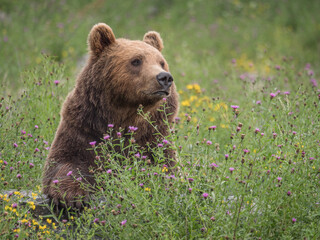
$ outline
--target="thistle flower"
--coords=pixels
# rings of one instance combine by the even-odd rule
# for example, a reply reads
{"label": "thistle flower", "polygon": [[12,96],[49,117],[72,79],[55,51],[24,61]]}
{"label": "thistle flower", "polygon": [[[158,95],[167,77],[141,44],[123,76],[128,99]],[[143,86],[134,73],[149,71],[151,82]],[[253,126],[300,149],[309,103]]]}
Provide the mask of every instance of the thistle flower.
{"label": "thistle flower", "polygon": [[[17,177],[19,179],[23,178],[22,177],[21,174],[17,174],[16,178]],[[10,169],[11,169],[11,168],[10,167]]]}
{"label": "thistle flower", "polygon": [[225,159],[228,160],[229,156],[228,154],[225,154]]}
{"label": "thistle flower", "polygon": [[279,182],[283,179],[281,177],[277,177],[278,182]]}
{"label": "thistle flower", "polygon": [[55,185],[59,183],[59,180],[54,180],[52,181]]}
{"label": "thistle flower", "polygon": [[35,125],[35,129],[38,129],[39,128],[38,125]]}
{"label": "thistle flower", "polygon": [[188,180],[190,183],[194,181],[194,179],[192,178],[188,178]]}
{"label": "thistle flower", "polygon": [[208,146],[213,144],[212,143],[212,142],[208,140],[206,143]]}
{"label": "thistle flower", "polygon": [[30,169],[34,167],[34,164],[33,163],[29,163],[29,167]]}
{"label": "thistle flower", "polygon": [[165,139],[162,141],[164,144],[168,144],[169,142],[169,141]]}
{"label": "thistle flower", "polygon": [[54,83],[56,85],[57,85],[61,82],[59,80],[55,80]]}
{"label": "thistle flower", "polygon": [[17,145],[19,144],[15,143],[13,144],[14,148],[17,148],[19,146]]}
{"label": "thistle flower", "polygon": [[192,191],[192,188],[188,188],[189,193],[193,192]]}
{"label": "thistle flower", "polygon": [[160,147],[163,147],[163,144],[160,143],[156,146]]}
{"label": "thistle flower", "polygon": [[270,93],[270,99],[273,99],[276,95],[276,93]]}
{"label": "thistle flower", "polygon": [[117,136],[120,138],[122,136],[121,132],[117,132]]}
{"label": "thistle flower", "polygon": [[204,193],[203,192],[202,197],[206,199],[209,195],[208,193]]}
{"label": "thistle flower", "polygon": [[105,140],[107,140],[111,137],[109,135],[105,135],[103,138]]}
{"label": "thistle flower", "polygon": [[72,171],[69,171],[67,174],[67,176],[71,176],[72,175]]}
{"label": "thistle flower", "polygon": [[134,132],[138,130],[138,127],[130,126],[129,127],[129,132]]}
{"label": "thistle flower", "polygon": [[113,128],[114,126],[114,124],[108,124],[108,128]]}
{"label": "thistle flower", "polygon": [[231,108],[234,110],[239,108],[239,106],[235,105],[231,105]]}
{"label": "thistle flower", "polygon": [[297,220],[294,218],[292,218],[292,223],[295,223]]}
{"label": "thistle flower", "polygon": [[215,131],[216,128],[218,128],[214,125],[209,127],[209,132],[210,130]]}
{"label": "thistle flower", "polygon": [[95,218],[93,221],[93,223],[98,223],[99,222],[99,218]]}
{"label": "thistle flower", "polygon": [[230,170],[229,171],[232,173],[235,169],[232,167],[228,169]]}
{"label": "thistle flower", "polygon": [[89,143],[91,146],[95,146],[96,142],[97,141],[91,141],[93,142],[89,142]]}
{"label": "thistle flower", "polygon": [[125,225],[127,221],[128,220],[125,220],[120,223],[121,226],[125,226]]}
{"label": "thistle flower", "polygon": [[256,103],[257,105],[261,105],[261,101],[259,100],[257,100]]}
{"label": "thistle flower", "polygon": [[111,168],[110,170],[109,168],[107,171],[108,174],[111,174],[112,172]]}

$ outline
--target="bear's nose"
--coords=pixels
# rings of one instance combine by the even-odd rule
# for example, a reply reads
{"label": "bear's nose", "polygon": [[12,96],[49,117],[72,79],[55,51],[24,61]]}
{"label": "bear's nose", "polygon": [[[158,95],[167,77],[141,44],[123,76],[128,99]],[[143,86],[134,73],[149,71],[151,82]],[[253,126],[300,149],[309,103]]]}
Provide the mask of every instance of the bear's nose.
{"label": "bear's nose", "polygon": [[172,85],[173,79],[172,75],[170,73],[166,72],[163,72],[159,73],[156,77],[156,78],[159,83],[163,88],[167,89]]}

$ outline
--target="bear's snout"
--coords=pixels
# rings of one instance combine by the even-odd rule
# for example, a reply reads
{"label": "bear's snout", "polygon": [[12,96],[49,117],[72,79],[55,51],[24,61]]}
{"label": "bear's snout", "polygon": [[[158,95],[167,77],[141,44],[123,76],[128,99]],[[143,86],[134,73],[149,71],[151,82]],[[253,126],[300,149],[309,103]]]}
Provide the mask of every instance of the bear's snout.
{"label": "bear's snout", "polygon": [[170,73],[166,72],[163,72],[159,73],[156,77],[156,78],[159,83],[163,88],[164,91],[167,91],[170,87],[172,85],[173,79],[172,75]]}

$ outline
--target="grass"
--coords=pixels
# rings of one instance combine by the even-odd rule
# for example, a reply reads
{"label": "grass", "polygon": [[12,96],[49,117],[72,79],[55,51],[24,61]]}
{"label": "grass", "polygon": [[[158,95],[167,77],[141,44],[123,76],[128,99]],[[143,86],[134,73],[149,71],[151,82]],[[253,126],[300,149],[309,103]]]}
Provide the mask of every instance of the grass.
{"label": "grass", "polygon": [[[7,195],[0,193],[0,238],[34,239],[39,238],[98,238],[143,239],[150,238],[171,239],[231,239],[320,239],[320,191],[319,110],[320,92],[317,85],[319,61],[319,2],[251,1],[164,1],[109,2],[97,1],[75,1],[46,3],[3,1],[2,5],[0,70],[3,97],[0,102],[0,181],[2,189],[12,193]],[[59,114],[61,105],[72,86],[82,58],[86,51],[85,41],[91,26],[98,22],[107,22],[117,35],[139,40],[148,29],[161,32],[165,45],[164,53],[179,90],[181,108],[174,132],[167,138],[175,144],[155,149],[159,163],[154,167],[141,159],[143,154],[137,155],[139,148],[133,144],[127,146],[131,149],[127,164],[121,165],[113,159],[122,157],[110,150],[102,158],[111,159],[96,176],[100,189],[88,208],[79,216],[70,212],[68,220],[49,215],[38,218],[32,215],[33,199],[25,206],[19,204],[23,190],[31,190],[34,198],[40,193],[42,168],[60,118]],[[161,148],[173,147],[177,150],[180,172],[167,174],[163,161]],[[95,146],[104,149],[119,143],[109,138],[104,146]]]}

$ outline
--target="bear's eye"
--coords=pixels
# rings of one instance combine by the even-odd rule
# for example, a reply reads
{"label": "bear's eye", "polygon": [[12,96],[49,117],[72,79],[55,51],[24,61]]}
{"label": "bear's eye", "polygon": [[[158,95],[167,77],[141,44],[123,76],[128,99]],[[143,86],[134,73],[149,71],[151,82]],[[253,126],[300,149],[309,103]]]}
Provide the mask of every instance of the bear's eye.
{"label": "bear's eye", "polygon": [[134,66],[140,66],[142,64],[142,60],[140,59],[135,59],[131,61],[131,64]]}
{"label": "bear's eye", "polygon": [[165,66],[165,62],[163,61],[161,61],[160,64],[163,69]]}

